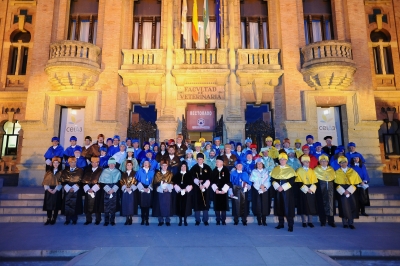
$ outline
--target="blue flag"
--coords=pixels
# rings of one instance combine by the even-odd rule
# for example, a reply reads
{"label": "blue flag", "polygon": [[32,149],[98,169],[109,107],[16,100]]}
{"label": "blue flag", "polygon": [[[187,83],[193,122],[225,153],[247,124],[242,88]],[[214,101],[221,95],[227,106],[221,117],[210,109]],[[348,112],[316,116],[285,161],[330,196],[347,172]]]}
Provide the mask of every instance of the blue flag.
{"label": "blue flag", "polygon": [[221,24],[221,13],[220,0],[216,0],[215,14],[216,22],[216,45],[218,49],[220,46],[220,42]]}

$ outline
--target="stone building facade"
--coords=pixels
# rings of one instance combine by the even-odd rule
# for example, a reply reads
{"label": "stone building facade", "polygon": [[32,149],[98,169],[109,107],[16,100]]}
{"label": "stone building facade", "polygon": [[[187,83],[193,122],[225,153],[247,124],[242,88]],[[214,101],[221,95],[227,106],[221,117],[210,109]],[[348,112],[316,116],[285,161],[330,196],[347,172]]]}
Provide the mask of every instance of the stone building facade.
{"label": "stone building facade", "polygon": [[[368,169],[373,177],[381,178],[383,173],[400,173],[399,147],[384,147],[399,144],[398,129],[400,98],[400,64],[399,59],[400,1],[385,0],[221,0],[221,31],[219,44],[197,45],[182,38],[182,3],[188,3],[187,22],[191,22],[193,0],[5,0],[0,3],[0,123],[17,122],[21,125],[17,148],[12,157],[18,171],[21,185],[38,185],[43,177],[44,165],[43,155],[52,137],[60,135],[61,109],[67,107],[84,108],[84,134],[95,138],[101,132],[107,137],[117,134],[125,138],[130,123],[133,104],[140,106],[156,105],[158,140],[173,138],[182,129],[180,123],[188,104],[214,104],[217,118],[223,116],[223,141],[244,140],[246,136],[245,106],[268,104],[271,109],[276,138],[303,139],[309,134],[318,135],[317,108],[338,107],[341,115],[341,133],[343,145],[353,141],[367,160]],[[215,23],[215,1],[209,0],[211,22]],[[203,0],[197,0],[200,22],[203,16]],[[203,92],[193,95],[193,88],[203,88]],[[3,137],[8,133],[1,129]]]}

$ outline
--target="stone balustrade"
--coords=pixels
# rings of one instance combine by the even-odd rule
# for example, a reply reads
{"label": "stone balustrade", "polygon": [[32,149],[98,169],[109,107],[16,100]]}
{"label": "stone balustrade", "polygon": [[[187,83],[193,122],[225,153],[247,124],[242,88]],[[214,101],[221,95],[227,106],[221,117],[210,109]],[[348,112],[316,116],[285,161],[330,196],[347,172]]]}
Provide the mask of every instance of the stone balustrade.
{"label": "stone balustrade", "polygon": [[189,65],[222,65],[227,64],[227,49],[174,49],[175,56],[175,60],[177,65],[184,65],[182,64]]}
{"label": "stone balustrade", "polygon": [[280,69],[279,56],[280,49],[238,49],[238,58],[239,64],[238,69]]}
{"label": "stone balustrade", "polygon": [[352,50],[351,43],[343,41],[333,40],[326,40],[328,41],[323,41],[309,44],[301,49],[301,51],[304,57],[304,61],[303,68],[316,63],[325,62],[334,62],[336,61],[353,62],[352,57]]}
{"label": "stone balustrade", "polygon": [[307,82],[310,87],[320,90],[333,90],[331,89],[342,90],[347,89],[352,83],[354,74],[356,70],[356,66],[352,58],[352,50],[351,43],[343,41],[333,40],[328,40],[309,44],[300,50],[304,57],[304,61],[301,72],[302,72],[305,82]]}
{"label": "stone balustrade", "polygon": [[78,41],[70,40],[64,40],[50,44],[50,54],[48,64],[59,62],[78,62],[87,64],[100,69],[101,58],[100,57],[101,51],[100,47],[90,43]]}
{"label": "stone balustrade", "polygon": [[50,53],[48,62],[45,68],[45,70],[49,77],[49,82],[51,83],[54,90],[77,89],[84,90],[91,89],[98,79],[98,76],[101,70],[100,66],[101,64],[101,48],[93,44],[84,42],[69,40],[64,40],[50,44]]}
{"label": "stone balustrade", "polygon": [[123,56],[123,65],[127,66],[128,65],[158,65],[162,64],[164,52],[164,50],[160,49],[124,49],[122,50]]}

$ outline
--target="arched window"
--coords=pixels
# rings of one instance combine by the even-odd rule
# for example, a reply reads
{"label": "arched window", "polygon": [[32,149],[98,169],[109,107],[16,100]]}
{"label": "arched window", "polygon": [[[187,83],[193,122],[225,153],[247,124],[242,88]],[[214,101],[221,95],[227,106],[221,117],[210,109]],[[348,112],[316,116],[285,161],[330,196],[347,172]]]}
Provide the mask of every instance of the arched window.
{"label": "arched window", "polygon": [[372,44],[374,63],[375,73],[379,75],[394,74],[392,58],[390,42],[391,39],[390,34],[383,31],[374,31],[370,33],[370,37]]}
{"label": "arched window", "polygon": [[22,32],[18,30],[11,35],[10,55],[8,71],[8,75],[26,75],[27,66],[28,62],[28,55],[29,43],[31,39],[31,34],[28,32]]}
{"label": "arched window", "polygon": [[18,141],[19,132],[21,128],[21,126],[18,122],[18,121],[14,123],[9,121],[4,124],[3,128],[5,132],[3,136],[2,151],[2,156],[4,156],[17,155]]}

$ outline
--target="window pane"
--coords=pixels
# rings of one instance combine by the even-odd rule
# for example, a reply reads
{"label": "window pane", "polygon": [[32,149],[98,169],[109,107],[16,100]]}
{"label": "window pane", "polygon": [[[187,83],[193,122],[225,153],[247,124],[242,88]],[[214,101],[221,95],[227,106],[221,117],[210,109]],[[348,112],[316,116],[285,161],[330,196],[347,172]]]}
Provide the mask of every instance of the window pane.
{"label": "window pane", "polygon": [[321,23],[319,20],[313,20],[312,22],[313,38],[313,42],[317,42],[322,41]]}
{"label": "window pane", "polygon": [[309,44],[309,40],[308,25],[307,20],[304,20],[304,28],[305,40],[306,44]]}
{"label": "window pane", "polygon": [[15,75],[16,73],[16,68],[18,56],[18,48],[16,47],[11,47],[10,64],[10,66],[8,74],[11,75]]}
{"label": "window pane", "polygon": [[8,148],[13,148],[17,147],[17,136],[11,135],[12,136],[8,136]]}
{"label": "window pane", "polygon": [[20,74],[22,75],[26,75],[27,64],[28,60],[28,49],[30,48],[26,47],[22,47],[22,58]]}
{"label": "window pane", "polygon": [[4,125],[3,127],[6,134],[13,134],[14,123],[13,123],[9,121],[7,121]]}
{"label": "window pane", "polygon": [[200,22],[200,21],[198,22],[199,28],[199,39],[197,43],[196,44],[196,48],[201,49],[205,49],[205,45],[204,30],[204,22]]}
{"label": "window pane", "polygon": [[382,68],[381,68],[379,47],[374,47],[373,50],[374,61],[375,71],[376,74],[382,74]]}
{"label": "window pane", "polygon": [[142,27],[143,28],[142,33],[142,49],[151,49],[152,31],[152,22],[143,22]]}
{"label": "window pane", "polygon": [[161,22],[157,22],[156,25],[156,42],[155,49],[159,49],[160,47],[160,39],[161,33],[160,35],[161,29]]}
{"label": "window pane", "polygon": [[331,40],[332,38],[330,25],[330,21],[328,20],[327,19],[325,23],[326,25],[325,29],[326,35],[326,40]]}
{"label": "window pane", "polygon": [[392,60],[390,51],[390,47],[383,47],[384,62],[385,66],[386,74],[393,74]]}
{"label": "window pane", "polygon": [[90,21],[83,20],[80,24],[80,34],[79,41],[86,42],[88,42],[89,38]]}
{"label": "window pane", "polygon": [[74,19],[71,23],[70,29],[69,40],[75,40],[76,23],[76,22]]}
{"label": "window pane", "polygon": [[2,151],[2,156],[6,155],[5,154],[5,150],[7,145],[7,135],[3,135]]}
{"label": "window pane", "polygon": [[241,22],[241,35],[242,45],[242,49],[246,49],[246,31],[245,22]]}
{"label": "window pane", "polygon": [[210,49],[214,49],[218,48],[216,46],[216,22],[209,22],[210,30],[210,37],[209,41],[210,45]]}
{"label": "window pane", "polygon": [[93,30],[93,44],[96,44],[97,33],[97,29],[98,21],[96,20],[94,21]]}
{"label": "window pane", "polygon": [[259,49],[259,32],[258,23],[251,22],[249,23],[250,39],[250,49]]}
{"label": "window pane", "polygon": [[183,40],[182,47],[186,49],[192,49],[192,23],[190,22],[185,22],[187,23],[186,40],[186,42],[184,38]]}
{"label": "window pane", "polygon": [[14,133],[12,134],[19,134],[19,132],[21,128],[21,126],[18,121],[15,123]]}
{"label": "window pane", "polygon": [[267,23],[265,22],[263,22],[263,37],[264,49],[268,49],[268,34]]}
{"label": "window pane", "polygon": [[134,44],[133,49],[138,49],[138,40],[139,22],[135,22],[134,27]]}

